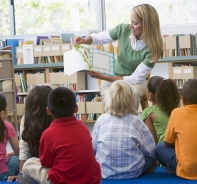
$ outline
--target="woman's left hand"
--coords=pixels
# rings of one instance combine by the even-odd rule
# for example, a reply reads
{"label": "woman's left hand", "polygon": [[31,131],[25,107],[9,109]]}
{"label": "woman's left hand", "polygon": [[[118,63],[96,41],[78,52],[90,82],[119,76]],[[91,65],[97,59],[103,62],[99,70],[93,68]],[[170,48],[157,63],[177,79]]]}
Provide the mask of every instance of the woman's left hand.
{"label": "woman's left hand", "polygon": [[103,78],[103,74],[102,74],[99,72],[91,70],[90,72],[86,72],[93,78],[102,79]]}

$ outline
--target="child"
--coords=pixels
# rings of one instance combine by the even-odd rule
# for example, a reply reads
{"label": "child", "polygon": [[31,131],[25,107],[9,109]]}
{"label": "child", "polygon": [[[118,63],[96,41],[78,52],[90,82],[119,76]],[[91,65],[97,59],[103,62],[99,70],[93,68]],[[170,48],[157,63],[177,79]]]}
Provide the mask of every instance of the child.
{"label": "child", "polygon": [[46,108],[48,105],[47,99],[50,92],[52,91],[51,86],[45,85],[41,85],[43,86],[37,86],[32,89],[28,95],[26,100],[25,103],[25,113],[21,120],[20,127],[20,140],[19,144],[20,148],[19,158],[20,162],[20,167],[18,177],[16,176],[9,177],[9,182],[17,178],[18,184],[27,183],[29,182],[26,179],[22,177],[22,169],[23,165],[28,158],[33,157],[39,157],[39,141],[42,133],[45,129],[49,127],[49,126],[53,120],[53,117],[48,115],[46,111]]}
{"label": "child", "polygon": [[[3,94],[0,94],[0,180],[7,180],[8,176],[17,174],[19,169],[19,157],[18,159],[19,151],[19,143],[17,137],[16,132],[14,128],[11,123],[7,122],[8,112],[8,106],[6,98]],[[9,140],[11,146],[14,152],[15,153],[7,153],[6,155],[6,151],[7,141]]]}
{"label": "child", "polygon": [[193,179],[191,180],[197,179],[197,148],[196,150],[197,142],[197,132],[196,134],[197,126],[197,79],[190,79],[183,85],[182,92],[182,100],[184,107],[174,109],[171,114],[168,124],[164,141],[159,143],[156,148],[155,153],[159,163],[166,167],[168,171],[175,174],[180,177],[187,179]]}
{"label": "child", "polygon": [[94,151],[96,158],[99,163],[101,167],[102,174],[102,178],[107,179],[122,179],[135,178],[139,176],[143,173],[146,173],[154,171],[156,167],[155,162],[155,158],[154,151],[155,145],[153,137],[147,127],[143,122],[136,114],[138,105],[135,94],[131,85],[127,82],[123,80],[119,80],[112,83],[106,97],[105,110],[106,113],[100,116],[97,120],[94,126],[92,134],[92,140]]}
{"label": "child", "polygon": [[146,94],[149,101],[151,101],[153,106],[150,106],[145,109],[144,110],[141,115],[142,120],[143,120],[148,127],[154,138],[156,144],[164,139],[166,129],[168,122],[169,117],[173,109],[178,107],[180,103],[180,96],[176,85],[174,81],[170,79],[165,79],[162,77],[158,76],[154,76],[149,79],[147,86],[147,90]]}
{"label": "child", "polygon": [[29,178],[37,182],[46,183],[52,182],[54,184],[63,184],[67,183],[80,184],[96,184],[100,183],[101,179],[100,166],[96,161],[93,152],[91,141],[91,137],[89,131],[85,125],[80,121],[75,118],[74,113],[76,113],[78,109],[76,102],[76,98],[74,93],[69,89],[62,87],[57,88],[51,92],[48,98],[48,106],[47,110],[48,114],[53,116],[55,119],[52,123],[49,128],[44,131],[41,137],[40,142],[40,159],[32,158],[26,161],[23,168],[23,173],[24,177]]}

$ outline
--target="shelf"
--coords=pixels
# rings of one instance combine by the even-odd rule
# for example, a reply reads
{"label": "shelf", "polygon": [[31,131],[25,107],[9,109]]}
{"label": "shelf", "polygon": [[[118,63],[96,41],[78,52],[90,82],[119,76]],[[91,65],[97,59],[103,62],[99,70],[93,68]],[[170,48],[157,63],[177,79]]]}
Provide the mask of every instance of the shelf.
{"label": "shelf", "polygon": [[13,78],[2,78],[4,79],[0,79],[0,82],[2,82],[6,80],[13,80]]}
{"label": "shelf", "polygon": [[169,57],[165,57],[157,61],[156,63],[160,63],[173,62],[171,63],[176,62],[197,62],[197,56],[196,55],[194,56],[177,56]]}
{"label": "shelf", "polygon": [[15,71],[18,70],[29,70],[38,69],[53,68],[62,68],[64,67],[64,63],[62,62],[58,63],[51,63],[35,64],[28,64],[18,65],[14,65],[14,69]]}
{"label": "shelf", "polygon": [[5,91],[0,91],[1,94],[8,93],[12,93],[16,91],[14,90],[7,90]]}
{"label": "shelf", "polygon": [[17,93],[18,96],[26,96],[30,93],[27,92],[25,93]]}
{"label": "shelf", "polygon": [[80,90],[76,92],[77,94],[86,93],[100,93],[100,90]]}

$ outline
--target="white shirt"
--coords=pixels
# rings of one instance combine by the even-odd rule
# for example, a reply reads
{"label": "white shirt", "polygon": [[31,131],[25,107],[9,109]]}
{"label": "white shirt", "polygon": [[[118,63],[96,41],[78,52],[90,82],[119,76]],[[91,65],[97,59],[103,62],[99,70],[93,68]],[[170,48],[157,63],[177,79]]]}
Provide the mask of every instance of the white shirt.
{"label": "white shirt", "polygon": [[24,116],[23,116],[20,123],[20,134],[19,149],[20,147],[19,154],[19,160],[27,160],[29,157],[30,150],[29,147],[28,142],[24,141],[22,138],[22,133],[24,129]]}

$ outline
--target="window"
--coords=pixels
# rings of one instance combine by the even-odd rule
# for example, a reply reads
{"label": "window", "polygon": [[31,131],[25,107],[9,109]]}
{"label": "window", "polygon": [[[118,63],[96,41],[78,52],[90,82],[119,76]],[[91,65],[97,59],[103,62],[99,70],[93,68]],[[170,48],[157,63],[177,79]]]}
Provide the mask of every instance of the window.
{"label": "window", "polygon": [[9,5],[9,1],[7,0],[1,0],[0,7],[0,35],[10,35],[10,20]]}
{"label": "window", "polygon": [[161,25],[166,25],[187,24],[197,24],[196,12],[197,12],[197,4],[196,0],[143,0],[134,1],[128,0],[105,0],[106,24],[106,29],[108,29],[112,28],[121,23],[130,23],[130,16],[132,8],[137,5],[146,3],[151,5],[156,8],[157,11],[159,15]]}
{"label": "window", "polygon": [[97,0],[24,0],[15,0],[15,11],[16,33],[17,35],[26,34],[50,33],[56,32],[77,31],[84,30],[97,29]]}

